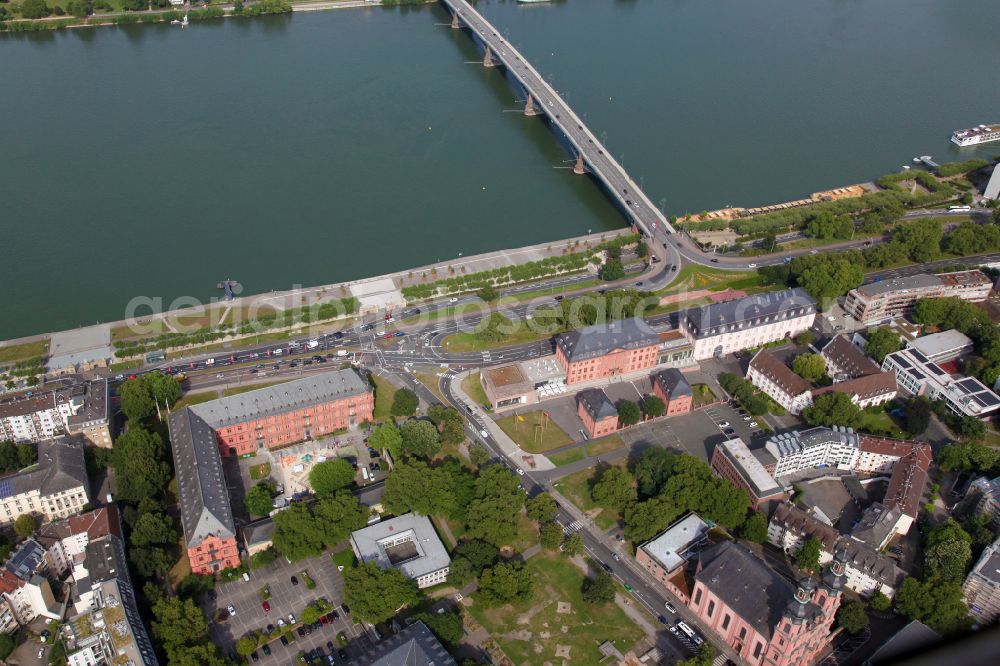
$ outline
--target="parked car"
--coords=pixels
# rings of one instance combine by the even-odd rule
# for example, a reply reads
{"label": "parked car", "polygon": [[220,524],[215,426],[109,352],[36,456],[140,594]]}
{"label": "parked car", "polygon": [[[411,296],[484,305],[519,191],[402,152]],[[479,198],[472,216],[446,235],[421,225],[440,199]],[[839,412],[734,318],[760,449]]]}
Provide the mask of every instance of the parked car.
{"label": "parked car", "polygon": [[271,651],[269,646],[266,644],[262,646],[262,651],[265,656],[269,656],[271,655]]}
{"label": "parked car", "polygon": [[670,612],[676,614],[676,608],[668,601],[669,602],[665,602],[665,608]]}
{"label": "parked car", "polygon": [[658,619],[661,624],[667,625],[669,623],[668,622],[667,618],[663,615],[658,615]]}
{"label": "parked car", "polygon": [[296,619],[293,613],[289,613],[287,617],[290,624],[294,624],[296,623]]}
{"label": "parked car", "polygon": [[296,576],[295,577],[294,575],[290,577],[290,581],[293,586],[298,586],[299,582]]}
{"label": "parked car", "polygon": [[231,604],[227,607],[228,613],[229,611],[230,616],[235,616],[237,613],[235,606]]}
{"label": "parked car", "polygon": [[282,634],[280,637],[280,641],[282,645],[286,646],[290,645],[286,635]]}
{"label": "parked car", "polygon": [[265,613],[268,613],[270,610],[270,605],[268,601],[263,601],[262,603],[262,607]]}
{"label": "parked car", "polygon": [[722,428],[726,428],[730,427],[730,423],[727,421],[722,421],[717,425]]}

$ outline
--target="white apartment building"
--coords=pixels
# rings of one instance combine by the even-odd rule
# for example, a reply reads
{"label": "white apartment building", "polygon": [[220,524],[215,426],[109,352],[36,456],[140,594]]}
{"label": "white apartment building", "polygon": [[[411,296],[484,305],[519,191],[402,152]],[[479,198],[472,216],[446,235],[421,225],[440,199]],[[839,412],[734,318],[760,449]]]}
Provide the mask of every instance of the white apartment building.
{"label": "white apartment building", "polygon": [[64,438],[55,440],[45,441],[38,444],[38,463],[28,470],[0,479],[0,523],[11,523],[24,514],[39,514],[47,521],[64,518],[77,513],[90,501],[89,482],[86,472],[83,444]]}
{"label": "white apartment building", "polygon": [[802,288],[796,288],[777,292],[772,292],[721,303],[716,303],[686,311],[680,317],[680,330],[694,347],[694,360],[701,360],[717,357],[760,346],[794,336],[811,327],[816,316],[816,303]]}
{"label": "white apartment building", "polygon": [[15,397],[0,402],[0,440],[11,440],[17,442],[39,442],[66,433],[83,435],[94,446],[109,448],[111,444],[108,413],[108,387],[106,381],[98,381],[65,389],[59,389],[36,395]]}
{"label": "white apartment building", "polygon": [[842,470],[853,470],[859,454],[860,436],[850,428],[831,428],[817,427],[802,432],[793,431],[771,437],[765,445],[765,449],[775,458],[774,477],[779,478],[803,470],[817,468],[830,467]]}
{"label": "white apartment building", "polygon": [[960,415],[981,418],[1000,410],[1000,398],[977,379],[973,377],[954,378],[937,364],[933,362],[915,348],[908,348],[887,355],[883,361],[882,370],[895,373],[897,384],[900,390],[911,396],[925,395],[932,400],[943,400],[951,410]]}

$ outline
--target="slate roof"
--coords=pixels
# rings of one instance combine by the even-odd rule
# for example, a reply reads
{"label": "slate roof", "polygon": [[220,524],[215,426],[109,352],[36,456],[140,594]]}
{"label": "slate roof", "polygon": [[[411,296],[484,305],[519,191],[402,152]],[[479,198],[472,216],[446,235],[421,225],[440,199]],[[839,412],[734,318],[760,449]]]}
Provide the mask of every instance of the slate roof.
{"label": "slate roof", "polygon": [[272,386],[191,406],[190,410],[206,423],[216,429],[258,418],[278,415],[351,396],[363,394],[372,390],[367,382],[353,369],[327,372]]}
{"label": "slate roof", "polygon": [[795,589],[792,585],[744,547],[734,542],[724,541],[701,552],[695,578],[763,636],[770,639],[773,630],[778,624],[784,610],[794,595]]}
{"label": "slate roof", "polygon": [[595,420],[599,420],[605,418],[618,416],[618,411],[605,392],[602,389],[593,388],[580,391],[576,396],[577,402],[583,405],[588,414]]}
{"label": "slate roof", "polygon": [[169,415],[168,424],[181,507],[181,522],[187,547],[196,546],[211,535],[227,538],[235,537],[236,531],[220,454],[214,428],[188,408]]}
{"label": "slate roof", "polygon": [[38,446],[38,463],[26,471],[0,479],[0,497],[8,497],[36,490],[44,497],[84,486],[85,492],[89,487],[89,481],[86,471],[84,448],[75,438],[61,437],[56,439],[40,442]]}
{"label": "slate roof", "polygon": [[735,300],[712,304],[686,311],[686,318],[689,330],[697,338],[703,338],[728,332],[728,326],[735,324],[746,324],[753,326],[768,323],[768,318],[772,321],[808,315],[816,312],[816,304],[813,298],[801,287],[781,291],[764,293]]}
{"label": "slate roof", "polygon": [[659,336],[644,319],[636,317],[586,327],[559,335],[556,342],[570,363],[603,356],[617,349],[634,350],[659,344]]}
{"label": "slate roof", "polygon": [[658,382],[666,395],[672,398],[684,396],[693,396],[691,385],[681,371],[675,368],[669,368],[658,372],[654,376],[654,381]]}
{"label": "slate roof", "polygon": [[85,550],[84,567],[87,571],[90,584],[94,586],[99,583],[119,578],[129,581],[128,564],[122,540],[111,534],[110,536],[88,543]]}
{"label": "slate roof", "polygon": [[859,348],[850,341],[847,336],[842,334],[834,337],[821,351],[822,356],[831,364],[850,377],[855,378],[880,372],[880,367]]}
{"label": "slate roof", "polygon": [[455,666],[455,661],[421,620],[404,628],[396,634],[386,638],[376,645],[375,649],[362,659],[362,664],[369,666]]}
{"label": "slate roof", "polygon": [[812,388],[809,383],[789,368],[776,357],[766,349],[761,349],[752,359],[749,366],[777,385],[788,396],[795,397],[807,392]]}

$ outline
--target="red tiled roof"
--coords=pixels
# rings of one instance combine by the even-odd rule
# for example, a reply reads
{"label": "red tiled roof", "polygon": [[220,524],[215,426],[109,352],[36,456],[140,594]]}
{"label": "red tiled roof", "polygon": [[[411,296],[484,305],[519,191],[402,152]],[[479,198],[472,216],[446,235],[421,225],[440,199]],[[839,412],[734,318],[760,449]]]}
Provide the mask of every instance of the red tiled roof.
{"label": "red tiled roof", "polygon": [[832,392],[842,392],[852,396],[857,396],[861,399],[896,393],[897,387],[895,374],[891,372],[880,372],[876,374],[867,375],[843,382],[835,383],[829,386],[813,390],[812,394],[814,397]]}
{"label": "red tiled roof", "polygon": [[750,362],[750,366],[776,384],[787,394],[791,396],[797,396],[810,390],[810,384],[794,372],[768,351],[765,349],[758,352]]}
{"label": "red tiled roof", "polygon": [[885,505],[890,508],[898,505],[903,513],[911,517],[915,517],[919,509],[919,505],[928,477],[928,469],[932,460],[932,453],[929,444],[915,443],[912,451],[904,456],[895,464],[885,498]]}
{"label": "red tiled roof", "polygon": [[877,437],[872,435],[860,434],[859,450],[863,453],[873,453],[901,457],[911,452],[915,446],[922,446],[922,443],[908,440],[898,440],[887,438]]}
{"label": "red tiled roof", "polygon": [[43,543],[64,539],[76,534],[87,533],[90,542],[112,533],[122,539],[120,523],[117,507],[113,504],[82,514],[72,516],[62,520],[47,524],[40,529],[37,535],[38,540]]}

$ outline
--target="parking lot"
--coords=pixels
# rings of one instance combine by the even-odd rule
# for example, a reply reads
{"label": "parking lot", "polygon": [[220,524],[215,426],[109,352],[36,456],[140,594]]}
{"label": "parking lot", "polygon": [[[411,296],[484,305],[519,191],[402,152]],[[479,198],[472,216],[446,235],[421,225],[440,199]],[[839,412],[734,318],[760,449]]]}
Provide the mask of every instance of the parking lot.
{"label": "parking lot", "polygon": [[[279,619],[287,625],[291,613],[297,622],[295,631],[289,636],[290,644],[286,646],[276,639],[269,643],[270,657],[258,648],[257,654],[260,664],[292,664],[296,654],[322,648],[325,655],[339,650],[337,635],[343,633],[349,644],[344,650],[352,658],[372,647],[368,639],[350,615],[342,610],[343,579],[327,552],[319,556],[291,564],[282,559],[263,569],[250,571],[248,583],[241,578],[233,582],[217,585],[214,598],[206,597],[203,603],[210,617],[214,617],[217,609],[225,609],[232,604],[237,613],[223,622],[213,622],[210,626],[210,634],[214,642],[221,646],[226,654],[234,654],[235,641],[249,632],[256,630],[266,633],[269,625],[279,626]],[[333,605],[339,616],[331,622],[308,630],[299,623],[303,609],[311,602],[322,597]],[[270,587],[269,612],[264,611],[259,591],[266,586]],[[315,583],[315,589],[308,589],[303,574],[304,570]],[[291,583],[291,576],[297,577],[298,585]],[[334,663],[345,663],[337,656]],[[304,633],[301,637],[298,632],[299,627]],[[326,645],[332,643],[333,651]]]}

